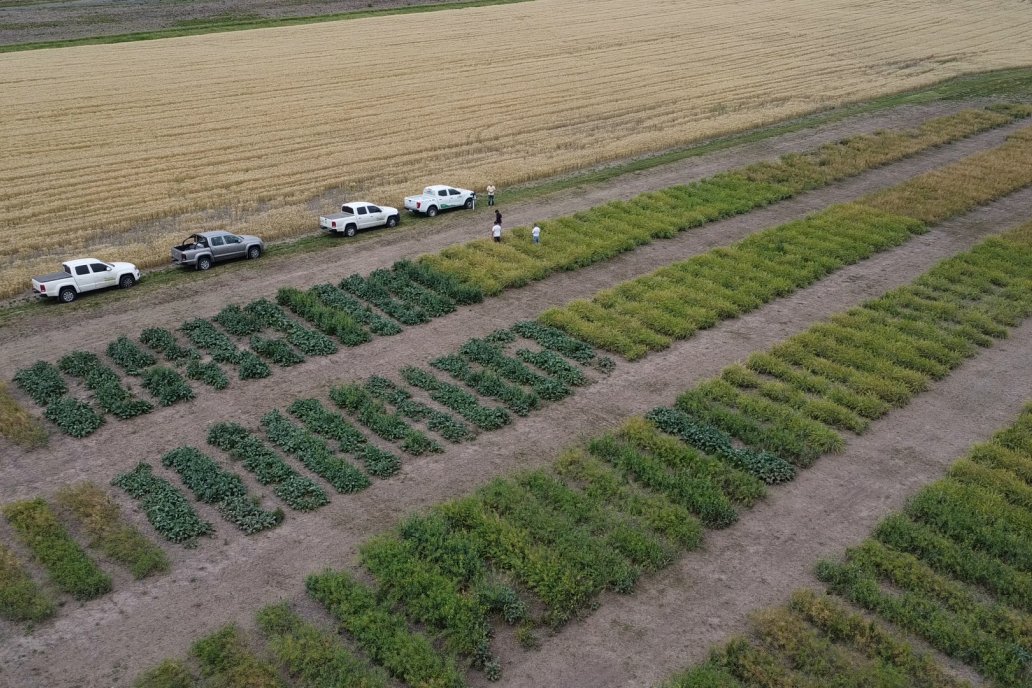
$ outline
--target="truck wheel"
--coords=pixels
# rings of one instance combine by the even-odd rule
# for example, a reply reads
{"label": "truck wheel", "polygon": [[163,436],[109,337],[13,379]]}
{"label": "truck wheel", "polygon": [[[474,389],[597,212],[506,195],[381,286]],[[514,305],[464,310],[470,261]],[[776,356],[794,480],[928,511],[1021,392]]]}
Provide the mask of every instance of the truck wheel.
{"label": "truck wheel", "polygon": [[60,290],[59,295],[59,300],[64,303],[69,303],[73,302],[77,298],[77,294],[74,288],[70,287],[65,287]]}
{"label": "truck wheel", "polygon": [[398,225],[399,219],[397,215],[393,215],[395,216],[390,216],[387,220],[386,225],[388,228],[392,228]]}
{"label": "truck wheel", "polygon": [[197,269],[201,271],[205,271],[211,268],[212,262],[210,257],[202,257],[197,260]]}
{"label": "truck wheel", "polygon": [[473,199],[471,198],[467,198],[464,204],[464,208],[467,209],[471,209],[473,206]]}
{"label": "truck wheel", "polygon": [[131,275],[125,275],[120,278],[119,283],[119,287],[123,289],[127,289],[132,287],[135,283],[135,278]]}
{"label": "truck wheel", "polygon": [[435,217],[438,213],[438,208],[435,206],[429,206],[426,211],[426,215],[429,217]]}
{"label": "truck wheel", "polygon": [[345,229],[344,233],[346,237],[351,237],[355,236],[357,230],[355,225],[348,225]]}
{"label": "truck wheel", "polygon": [[262,249],[258,246],[253,246],[248,249],[247,256],[248,259],[254,260],[260,257],[262,253]]}

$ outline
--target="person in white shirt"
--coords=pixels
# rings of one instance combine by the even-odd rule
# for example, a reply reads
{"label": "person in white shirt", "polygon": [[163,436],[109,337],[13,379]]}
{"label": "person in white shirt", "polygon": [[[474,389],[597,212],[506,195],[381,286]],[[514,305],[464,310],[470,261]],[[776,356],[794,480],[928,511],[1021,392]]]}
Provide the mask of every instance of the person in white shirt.
{"label": "person in white shirt", "polygon": [[540,243],[540,237],[541,229],[539,225],[535,223],[532,229],[532,243],[536,244]]}
{"label": "person in white shirt", "polygon": [[494,242],[501,242],[501,237],[502,231],[501,224],[495,223],[492,228],[492,234]]}
{"label": "person in white shirt", "polygon": [[496,188],[494,184],[489,184],[486,188],[487,194],[488,206],[493,206],[495,203],[495,196]]}

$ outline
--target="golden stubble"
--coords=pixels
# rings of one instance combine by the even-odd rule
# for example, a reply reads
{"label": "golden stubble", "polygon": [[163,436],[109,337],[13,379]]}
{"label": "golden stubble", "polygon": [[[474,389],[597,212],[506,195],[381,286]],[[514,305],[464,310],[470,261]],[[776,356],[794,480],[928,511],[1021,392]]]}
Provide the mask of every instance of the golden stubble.
{"label": "golden stubble", "polygon": [[0,54],[0,295],[25,290],[30,273],[47,270],[60,259],[86,253],[152,266],[164,263],[174,240],[197,229],[228,228],[279,238],[315,231],[317,213],[334,205],[332,191],[401,206],[401,197],[437,180],[481,189],[491,180],[501,187],[686,143],[847,102],[934,82],[960,73],[1032,63],[1032,14],[1021,0],[914,0],[902,8],[890,0],[650,0],[538,0],[512,5],[123,44]]}

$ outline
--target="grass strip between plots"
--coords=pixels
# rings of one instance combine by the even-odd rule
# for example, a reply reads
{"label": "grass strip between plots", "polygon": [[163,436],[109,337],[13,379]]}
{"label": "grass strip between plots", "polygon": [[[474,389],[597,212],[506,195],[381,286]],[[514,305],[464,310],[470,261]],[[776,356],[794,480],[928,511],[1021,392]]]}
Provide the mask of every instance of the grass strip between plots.
{"label": "grass strip between plots", "polygon": [[[708,661],[674,676],[663,685],[669,688],[778,685],[820,685],[834,679],[836,686],[894,685],[933,688],[967,685],[930,655],[916,651],[906,634],[913,634],[937,650],[973,668],[994,685],[1006,688],[1027,686],[1032,675],[1032,527],[1032,407],[1030,403],[1012,426],[996,434],[989,442],[976,446],[950,469],[949,476],[920,490],[900,513],[891,515],[876,528],[873,537],[846,552],[844,559],[820,561],[816,572],[833,596],[821,596],[810,590],[796,591],[787,607],[764,610],[753,615],[750,633],[712,651]],[[874,621],[852,610],[852,605],[863,609]]]}
{"label": "grass strip between plots", "polygon": [[56,605],[29,575],[16,555],[4,545],[0,544],[0,617],[17,622],[35,622],[51,617],[56,610]]}
{"label": "grass strip between plots", "polygon": [[804,287],[834,271],[901,244],[934,224],[968,211],[1032,184],[1032,128],[1025,128],[997,148],[974,155],[855,202],[830,207],[803,219],[754,234],[734,245],[681,261],[604,291],[589,300],[579,300],[545,311],[538,320],[633,361],[726,319],[736,317]]}

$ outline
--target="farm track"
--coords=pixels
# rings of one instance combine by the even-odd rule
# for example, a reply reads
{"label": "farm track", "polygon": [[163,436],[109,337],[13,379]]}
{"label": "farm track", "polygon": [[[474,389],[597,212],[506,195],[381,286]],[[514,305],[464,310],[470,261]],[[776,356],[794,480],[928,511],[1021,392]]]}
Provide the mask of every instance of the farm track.
{"label": "farm track", "polygon": [[[502,472],[543,464],[571,440],[670,400],[677,392],[751,352],[806,328],[812,321],[907,282],[941,258],[967,248],[981,238],[1025,219],[1032,192],[1027,190],[937,228],[899,248],[840,271],[811,287],[739,319],[721,324],[640,363],[620,365],[612,376],[543,412],[435,458],[409,462],[402,475],[355,496],[340,498],[317,514],[291,517],[278,531],[252,539],[206,542],[195,552],[175,550],[173,574],[153,582],[117,584],[115,594],[64,616],[32,636],[7,640],[2,654],[8,676],[31,676],[27,685],[122,685],[139,670],[171,654],[181,654],[192,639],[232,619],[248,625],[254,608],[282,596],[301,598],[303,575],[326,566],[350,566],[358,543],[411,510],[465,492]],[[638,252],[609,263],[555,277],[419,328],[422,333],[379,340],[360,349],[363,365],[341,372],[337,358],[305,369],[305,379],[268,381],[276,388],[242,386],[248,401],[233,403],[243,421],[254,422],[270,398],[288,399],[300,389],[310,392],[314,380],[360,377],[375,371],[392,371],[415,356],[413,350],[396,346],[403,337],[433,343],[435,354],[473,334],[535,314],[559,293],[563,300],[589,294],[624,277],[607,273]],[[63,473],[35,462],[50,484],[79,478],[88,463],[90,474],[102,480],[143,457],[185,442],[203,445],[203,426],[222,405],[218,396],[211,395],[147,424],[112,424],[82,443],[59,438],[49,452],[71,467]],[[985,386],[1006,373],[1010,390],[1029,388],[1012,374],[1027,357],[1028,325],[966,365],[933,389],[956,384],[953,380],[974,374],[963,392],[983,391],[984,400],[956,402],[959,408],[979,408],[984,420],[969,423],[972,432],[991,432],[993,408],[1005,419],[1010,397],[984,394]],[[927,416],[898,411],[851,445],[845,456],[875,436],[887,442],[932,426],[951,396],[934,392],[920,396],[914,407],[934,406]],[[509,685],[546,685],[555,674],[537,668],[543,658],[563,655],[552,647],[595,622],[593,618],[547,642],[542,655],[530,655],[506,672]],[[773,490],[770,501],[753,512],[782,504],[781,490],[798,496],[802,508],[813,501],[811,475],[842,462],[835,457],[821,462],[793,485]],[[104,433],[121,426],[128,442],[145,448],[101,461]],[[972,436],[954,437],[966,424],[945,423],[943,461],[952,459]],[[685,661],[679,643],[664,654],[672,662],[656,674],[660,677]],[[691,555],[655,580],[678,583],[672,572],[683,570],[704,553]],[[159,625],[175,630],[157,647],[145,630]],[[78,674],[97,656],[109,657],[104,670],[84,677]],[[903,490],[908,482],[890,473],[881,488]],[[770,520],[749,515],[731,533],[750,523],[771,527]],[[583,670],[573,685],[602,685]],[[0,483],[8,486],[20,471],[5,467]],[[707,228],[653,246],[664,247],[697,236]],[[833,550],[851,542],[847,538],[819,543]],[[717,624],[706,644],[720,639],[726,628]],[[804,568],[812,562],[798,553],[792,561]],[[873,521],[883,512],[879,508],[863,512]],[[711,545],[721,546],[725,535],[712,535]],[[653,595],[653,581],[648,578],[641,589]],[[920,447],[937,457],[931,440]],[[205,515],[218,523],[217,515],[200,506]],[[198,614],[199,609],[226,610],[222,613]],[[28,491],[47,490],[47,485],[29,485]],[[787,590],[798,585],[799,578],[790,578]],[[726,235],[718,234],[713,241],[726,244]],[[633,674],[625,674],[631,684],[641,683]],[[656,611],[642,604],[645,617]],[[635,603],[633,595],[616,606]]]}

